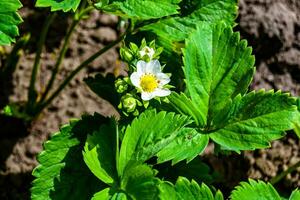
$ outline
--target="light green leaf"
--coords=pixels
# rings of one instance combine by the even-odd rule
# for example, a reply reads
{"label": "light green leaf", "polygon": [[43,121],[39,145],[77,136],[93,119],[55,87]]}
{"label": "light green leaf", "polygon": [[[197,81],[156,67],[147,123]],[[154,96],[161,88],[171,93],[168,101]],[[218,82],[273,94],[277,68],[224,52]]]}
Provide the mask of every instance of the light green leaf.
{"label": "light green leaf", "polygon": [[281,200],[281,198],[277,192],[271,184],[262,182],[263,181],[256,181],[249,179],[249,183],[245,182],[241,182],[239,186],[235,187],[235,190],[231,193],[230,198],[232,200],[252,200],[256,199],[263,200]]}
{"label": "light green leaf", "polygon": [[298,137],[299,139],[300,137],[300,97],[297,98],[297,102],[296,104],[298,108],[298,116],[295,122],[294,123],[294,130],[296,134]]}
{"label": "light green leaf", "polygon": [[34,200],[83,199],[90,199],[94,193],[103,187],[102,182],[97,179],[90,171],[83,161],[82,151],[87,135],[92,133],[100,128],[101,124],[106,123],[106,119],[98,115],[93,116],[95,117],[87,116],[80,120],[74,120],[69,125],[63,126],[59,132],[53,135],[51,139],[44,145],[45,150],[37,157],[40,164],[33,172],[33,176],[35,177],[31,191],[31,198]]}
{"label": "light green leaf", "polygon": [[300,198],[300,190],[297,189],[293,191],[289,199],[290,200],[299,200]]}
{"label": "light green leaf", "polygon": [[109,200],[111,196],[109,192],[110,192],[110,188],[105,188],[107,189],[104,189],[99,192],[95,193],[91,200]]}
{"label": "light green leaf", "polygon": [[170,199],[179,200],[223,200],[223,198],[222,194],[218,191],[215,197],[207,185],[206,186],[203,182],[199,187],[198,183],[192,180],[191,182],[185,178],[183,177],[179,177],[174,187],[171,183],[165,182],[159,185],[160,193],[160,199],[163,200],[167,200],[171,198],[168,198],[172,196],[172,198]]}
{"label": "light green leaf", "polygon": [[153,110],[148,110],[140,115],[138,118],[134,119],[131,125],[126,128],[125,135],[122,144],[120,152],[119,164],[118,169],[119,175],[123,174],[124,169],[128,163],[132,161],[141,163],[147,160],[158,153],[158,152],[172,141],[179,134],[179,130],[191,122],[187,116],[175,115],[175,113],[171,113],[161,112],[157,113]]}
{"label": "light green leaf", "polygon": [[36,5],[36,7],[51,7],[51,11],[56,11],[61,10],[65,12],[67,12],[71,10],[76,11],[81,1],[82,0],[37,0]]}
{"label": "light green leaf", "polygon": [[124,17],[133,18],[139,20],[145,20],[159,18],[167,16],[174,14],[177,14],[179,8],[178,3],[182,0],[114,0],[109,4],[105,5],[107,4],[99,3],[95,4],[96,7],[101,10],[119,15]]}
{"label": "light green leaf", "polygon": [[244,94],[247,90],[252,78],[254,71],[254,57],[251,55],[252,49],[247,47],[247,41],[240,41],[240,37],[238,33],[233,33],[231,28],[223,24],[223,23],[211,26],[203,22],[198,28],[186,41],[186,47],[184,50],[184,70],[186,78],[186,86],[192,100],[198,107],[201,113],[201,117],[207,126],[210,126],[213,119],[226,105],[226,103],[240,93]]}
{"label": "light green leaf", "polygon": [[168,98],[170,101],[170,103],[174,110],[175,110],[181,114],[189,116],[191,116],[195,122],[197,126],[204,126],[205,124],[204,120],[205,116],[201,112],[201,108],[198,106],[190,99],[183,93],[180,94],[180,95],[174,92],[172,92],[172,93]]}
{"label": "light green leaf", "polygon": [[86,142],[83,153],[83,157],[85,162],[94,175],[102,181],[107,184],[112,185],[116,181],[118,177],[116,169],[116,161],[115,148],[116,144],[115,137],[115,130],[116,128],[113,122],[109,125],[103,125],[99,130],[94,132],[91,136],[89,135]]}
{"label": "light green leaf", "polygon": [[0,45],[9,45],[13,42],[15,42],[15,37],[19,35],[19,31],[17,26],[22,22],[22,20],[20,16],[17,12],[17,10],[21,8],[22,6],[21,2],[18,0],[1,0],[0,3]]}
{"label": "light green leaf", "polygon": [[272,140],[278,139],[284,136],[284,131],[293,129],[293,123],[297,115],[295,103],[295,99],[284,93],[271,91],[267,92],[262,90],[258,92],[251,92],[244,96],[238,95],[226,109],[225,108],[215,121],[216,129],[209,134],[212,140],[228,149],[235,150],[250,150],[252,149],[269,147]]}
{"label": "light green leaf", "polygon": [[157,187],[158,179],[155,178],[155,172],[149,166],[145,164],[132,163],[128,165],[127,165],[124,171],[124,175],[123,175],[121,183],[121,187],[131,199],[137,200],[141,199],[146,200],[150,200],[157,199],[158,197],[159,192]]}
{"label": "light green leaf", "polygon": [[208,134],[202,134],[191,128],[185,128],[180,130],[177,137],[169,144],[165,147],[157,154],[158,158],[158,163],[161,163],[170,160],[172,160],[172,164],[175,164],[181,161],[186,159],[188,163],[189,162],[202,153],[205,149],[208,143],[209,139],[209,138]]}

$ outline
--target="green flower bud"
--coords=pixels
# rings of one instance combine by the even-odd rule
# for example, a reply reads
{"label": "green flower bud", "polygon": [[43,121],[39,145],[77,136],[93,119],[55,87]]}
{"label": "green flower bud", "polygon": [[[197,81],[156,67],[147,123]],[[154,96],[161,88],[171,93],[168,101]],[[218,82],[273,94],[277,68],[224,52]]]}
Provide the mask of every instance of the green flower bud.
{"label": "green flower bud", "polygon": [[117,79],[115,82],[115,87],[118,93],[122,94],[122,93],[126,92],[128,88],[128,84],[125,80],[121,79]]}
{"label": "green flower bud", "polygon": [[120,55],[122,59],[123,60],[127,62],[128,62],[132,61],[133,57],[133,55],[129,49],[125,48],[121,48],[120,51]]}
{"label": "green flower bud", "polygon": [[134,112],[136,109],[137,104],[137,100],[130,94],[128,94],[124,95],[121,99],[122,107],[123,108],[125,112],[130,113]]}

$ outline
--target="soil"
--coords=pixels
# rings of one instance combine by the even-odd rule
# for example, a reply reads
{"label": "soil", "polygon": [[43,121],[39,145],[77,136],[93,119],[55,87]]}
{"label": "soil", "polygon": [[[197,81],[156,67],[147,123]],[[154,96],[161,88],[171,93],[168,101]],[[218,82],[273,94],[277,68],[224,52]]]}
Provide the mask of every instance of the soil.
{"label": "soil", "polygon": [[[99,98],[91,92],[83,82],[83,78],[92,73],[97,72],[105,73],[114,69],[118,54],[117,49],[114,48],[93,63],[79,74],[65,90],[29,129],[25,131],[22,137],[15,137],[20,131],[25,129],[25,125],[18,121],[14,121],[16,129],[8,133],[1,133],[6,129],[1,127],[0,153],[0,199],[29,199],[30,195],[29,189],[32,178],[31,171],[37,165],[36,156],[42,149],[43,142],[47,140],[52,133],[58,131],[61,125],[67,123],[70,118],[78,118],[84,113],[92,113],[97,112],[110,116],[113,112],[112,107],[105,101]],[[260,88],[288,91],[295,95],[300,95],[300,0],[240,0],[240,7],[239,26],[235,28],[241,32],[241,37],[247,39],[256,57],[257,72],[251,89],[262,89]],[[226,180],[225,189],[230,189],[240,181],[249,178],[256,178],[267,180],[284,170],[294,163],[300,160],[300,141],[291,131],[285,139],[273,142],[270,149],[247,152],[240,155],[222,156],[214,156],[210,155],[205,158]],[[92,12],[91,16],[80,24],[71,39],[71,43],[56,84],[64,79],[68,73],[84,60],[106,44],[116,39],[118,35],[117,26],[118,19],[113,16]],[[35,42],[38,37],[39,30],[45,17],[45,10],[33,13],[31,1],[24,1],[26,7],[22,9],[22,14],[25,20],[21,28],[22,32],[29,31],[33,33],[29,48],[22,57],[19,65],[11,80],[12,90],[4,92],[7,98],[11,102],[25,101],[30,78],[31,68],[34,60]],[[63,27],[67,27],[70,22],[65,16],[57,18],[54,25],[50,28],[50,36],[42,55],[41,71],[37,88],[44,88],[55,60],[55,56],[59,49],[62,38],[66,31]],[[291,174],[278,184],[280,189],[289,191],[293,188],[300,187],[300,170]],[[0,120],[4,124],[10,123],[11,118]]]}

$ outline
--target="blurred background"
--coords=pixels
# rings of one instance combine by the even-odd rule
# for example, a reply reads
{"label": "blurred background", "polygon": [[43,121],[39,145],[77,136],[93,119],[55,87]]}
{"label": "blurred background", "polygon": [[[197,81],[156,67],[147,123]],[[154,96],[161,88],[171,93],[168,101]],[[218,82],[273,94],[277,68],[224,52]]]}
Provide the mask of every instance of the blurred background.
{"label": "blurred background", "polygon": [[[84,113],[91,113],[98,112],[105,115],[112,115],[112,106],[92,93],[82,81],[87,75],[97,72],[105,73],[111,72],[117,67],[118,51],[118,46],[95,61],[86,69],[81,72],[64,91],[29,129],[22,136],[14,137],[9,133],[1,134],[0,139],[0,199],[30,199],[31,170],[37,165],[36,156],[42,149],[43,142],[48,139],[51,134],[58,131],[61,125],[67,123],[70,118],[78,118]],[[251,89],[272,89],[290,92],[298,97],[300,93],[300,0],[240,0],[240,5],[238,21],[239,25],[234,29],[241,32],[241,37],[248,40],[249,45],[253,47],[257,69]],[[300,160],[300,141],[291,131],[287,137],[279,141],[275,141],[270,149],[249,152],[239,155],[221,156],[223,155],[214,156],[208,150],[204,156],[204,160],[225,178],[218,185],[229,190],[240,181],[248,178],[261,179],[266,181]],[[58,78],[58,82],[64,79],[65,75],[100,48],[116,39],[119,34],[117,28],[118,18],[94,10],[88,19],[81,22],[71,39],[71,43]],[[0,104],[1,108],[9,101],[26,101],[26,88],[28,88],[37,40],[46,15],[45,9],[34,9],[33,0],[21,0],[24,6],[21,11],[24,22],[19,29],[21,33],[30,32],[32,37],[28,45],[28,49],[21,59],[17,69],[13,75],[11,82],[0,89]],[[59,48],[63,37],[69,24],[68,15],[62,13],[51,26],[45,50],[42,55],[41,72],[38,78],[41,87],[45,85],[55,61],[55,54]],[[276,185],[279,190],[289,193],[293,188],[300,187],[300,168]],[[15,132],[22,131],[22,124],[16,123]],[[5,47],[7,52],[11,47]]]}

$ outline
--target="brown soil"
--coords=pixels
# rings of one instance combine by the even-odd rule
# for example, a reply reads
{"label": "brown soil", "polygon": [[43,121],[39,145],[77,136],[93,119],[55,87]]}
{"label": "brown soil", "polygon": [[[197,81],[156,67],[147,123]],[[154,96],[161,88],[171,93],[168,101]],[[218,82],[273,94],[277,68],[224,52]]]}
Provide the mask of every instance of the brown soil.
{"label": "brown soil", "polygon": [[[240,0],[240,26],[236,28],[241,31],[242,37],[247,39],[252,47],[257,58],[256,64],[257,70],[252,88],[280,89],[285,91],[289,91],[294,95],[300,95],[300,1],[296,0]],[[60,125],[67,123],[70,118],[78,118],[84,113],[98,112],[107,115],[112,114],[112,108],[104,101],[94,95],[81,80],[89,74],[95,72],[105,72],[112,70],[118,57],[117,49],[113,49],[97,60],[85,70],[80,73],[65,90],[39,118],[22,138],[11,137],[5,138],[1,136],[0,145],[1,156],[0,161],[5,161],[0,167],[0,199],[29,199],[29,193],[30,183],[32,179],[31,174],[32,169],[37,165],[36,156],[42,149],[42,143],[49,138],[50,134],[57,131]],[[235,155],[230,158],[223,156],[216,156],[209,159],[212,166],[226,176],[227,186],[231,187],[241,180],[246,180],[248,176],[261,179],[268,180],[300,159],[299,141],[291,132],[286,139],[274,142],[270,149],[247,152],[240,156]],[[118,34],[116,26],[118,18],[93,12],[90,18],[82,22],[71,39],[71,44],[57,81],[62,81],[68,72],[75,68],[82,61],[109,42],[115,40]],[[41,72],[39,78],[38,88],[43,88],[49,77],[50,72],[55,61],[55,54],[58,50],[63,36],[66,30],[61,27],[67,27],[70,21],[63,20],[67,17],[62,17],[56,20],[57,24],[51,27],[51,40],[47,41],[46,48],[42,56]],[[13,90],[8,92],[8,99],[13,102],[26,100],[27,91],[35,49],[34,45],[37,35],[33,35],[33,39],[30,46],[30,50],[23,56],[12,80]],[[38,35],[40,30],[33,30],[31,25],[35,24],[34,28],[42,27],[43,13],[35,13],[30,8],[25,8],[21,11],[26,21],[22,26],[22,30],[29,30]],[[291,190],[291,188],[300,187],[300,170],[288,176],[280,184],[281,188]],[[15,131],[17,135],[24,125],[18,121],[19,124]],[[4,133],[4,135],[14,134],[12,133]]]}

